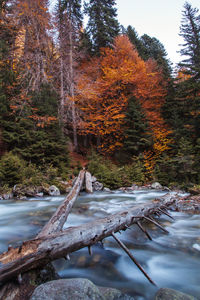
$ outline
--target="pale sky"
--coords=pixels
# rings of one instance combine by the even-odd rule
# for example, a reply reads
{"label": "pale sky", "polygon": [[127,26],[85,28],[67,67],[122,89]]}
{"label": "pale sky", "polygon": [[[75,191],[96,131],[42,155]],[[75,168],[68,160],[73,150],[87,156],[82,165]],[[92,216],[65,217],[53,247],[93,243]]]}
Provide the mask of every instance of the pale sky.
{"label": "pale sky", "polygon": [[[168,54],[170,61],[174,63],[174,65],[180,61],[180,54],[176,52],[179,51],[181,47],[178,45],[183,43],[183,41],[179,35],[179,29],[181,22],[183,6],[186,0],[116,0],[118,13],[118,19],[121,25],[125,27],[129,25],[133,26],[137,32],[139,36],[143,35],[145,33],[152,37],[156,37],[164,46]],[[192,6],[198,8],[200,11],[200,0],[187,0]]]}

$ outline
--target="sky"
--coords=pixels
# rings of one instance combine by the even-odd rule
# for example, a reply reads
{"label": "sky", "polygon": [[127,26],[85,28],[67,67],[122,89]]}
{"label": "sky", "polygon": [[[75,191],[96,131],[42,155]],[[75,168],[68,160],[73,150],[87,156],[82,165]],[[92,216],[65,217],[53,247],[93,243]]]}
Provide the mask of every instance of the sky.
{"label": "sky", "polygon": [[[186,0],[116,0],[118,15],[118,19],[121,25],[125,27],[129,25],[135,28],[139,36],[144,34],[148,34],[149,36],[157,38],[164,46],[168,54],[168,57],[173,64],[174,67],[181,59],[180,54],[176,52],[182,48],[178,45],[183,43],[183,39],[179,36],[180,30],[179,30],[181,22],[183,7]],[[200,9],[200,0],[187,0],[193,6],[191,7]]]}

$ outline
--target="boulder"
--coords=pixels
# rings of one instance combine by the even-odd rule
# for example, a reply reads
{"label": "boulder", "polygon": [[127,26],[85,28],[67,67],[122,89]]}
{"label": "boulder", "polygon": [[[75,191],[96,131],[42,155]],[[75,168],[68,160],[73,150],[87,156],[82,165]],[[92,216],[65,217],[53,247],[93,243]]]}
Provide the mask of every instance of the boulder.
{"label": "boulder", "polygon": [[60,194],[60,190],[54,185],[53,185],[49,187],[48,192],[50,196],[59,196]]}
{"label": "boulder", "polygon": [[155,296],[155,300],[187,300],[196,300],[198,299],[192,296],[175,290],[167,288],[162,288],[158,290]]}
{"label": "boulder", "polygon": [[93,184],[93,187],[94,191],[102,191],[103,189],[103,184],[97,181],[96,180]]}
{"label": "boulder", "polygon": [[87,279],[79,278],[72,279],[61,279],[48,282],[37,287],[34,291],[30,299],[31,300],[123,300],[134,300],[133,298],[127,295],[123,294],[119,291],[115,289],[105,288],[99,288]]}
{"label": "boulder", "polygon": [[151,184],[151,188],[156,189],[162,189],[162,185],[158,182],[155,182]]}

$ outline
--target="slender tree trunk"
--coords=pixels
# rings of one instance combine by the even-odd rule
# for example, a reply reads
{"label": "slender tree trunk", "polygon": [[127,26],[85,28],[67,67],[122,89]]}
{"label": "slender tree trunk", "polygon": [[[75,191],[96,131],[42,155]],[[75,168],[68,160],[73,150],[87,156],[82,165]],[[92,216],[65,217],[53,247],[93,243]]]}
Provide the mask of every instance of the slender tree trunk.
{"label": "slender tree trunk", "polygon": [[[69,42],[69,60],[70,84],[70,94],[71,98],[74,99],[74,76],[73,51],[73,47],[72,32],[72,28],[71,21],[70,19]],[[72,101],[72,119],[73,133],[73,137],[74,149],[77,150],[78,148],[77,133],[76,116],[76,112],[74,100],[73,100]]]}

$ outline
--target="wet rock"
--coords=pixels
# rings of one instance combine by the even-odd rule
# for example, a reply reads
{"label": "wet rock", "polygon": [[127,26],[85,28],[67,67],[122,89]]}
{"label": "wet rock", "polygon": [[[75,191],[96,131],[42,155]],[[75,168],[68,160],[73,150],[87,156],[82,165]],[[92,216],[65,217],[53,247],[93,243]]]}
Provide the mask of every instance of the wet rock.
{"label": "wet rock", "polygon": [[59,196],[60,194],[60,190],[54,185],[53,185],[49,187],[48,192],[50,196]]}
{"label": "wet rock", "polygon": [[43,192],[39,192],[38,194],[37,192],[35,196],[38,197],[43,197],[44,195],[44,193]]}
{"label": "wet rock", "polygon": [[97,178],[94,176],[91,177],[92,183],[93,183],[97,181]]}
{"label": "wet rock", "polygon": [[111,192],[111,190],[109,188],[105,187],[103,189],[104,192]]}
{"label": "wet rock", "polygon": [[158,182],[155,182],[151,184],[151,188],[156,189],[162,189],[162,185]]}
{"label": "wet rock", "polygon": [[14,198],[13,197],[13,193],[6,193],[2,195],[2,199],[7,200]]}
{"label": "wet rock", "polygon": [[103,190],[103,184],[97,181],[95,183],[94,181],[93,187],[94,191],[99,191]]}
{"label": "wet rock", "polygon": [[120,291],[116,289],[112,288],[102,287],[98,287],[105,300],[134,300],[134,298],[128,295],[124,294]]}
{"label": "wet rock", "polygon": [[155,300],[187,300],[196,300],[198,299],[192,296],[175,290],[167,288],[162,288],[160,289],[159,289],[155,296]]}
{"label": "wet rock", "polygon": [[99,288],[87,279],[79,278],[73,279],[62,279],[48,282],[39,286],[35,289],[33,294],[30,300],[123,300],[135,300],[131,297],[123,294],[119,291],[115,289],[105,288]]}

